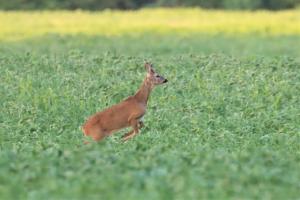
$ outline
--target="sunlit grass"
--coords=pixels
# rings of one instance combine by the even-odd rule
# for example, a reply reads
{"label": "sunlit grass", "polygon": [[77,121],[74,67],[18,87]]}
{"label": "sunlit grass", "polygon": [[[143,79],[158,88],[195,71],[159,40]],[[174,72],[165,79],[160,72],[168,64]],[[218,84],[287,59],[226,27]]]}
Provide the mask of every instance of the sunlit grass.
{"label": "sunlit grass", "polygon": [[135,11],[110,11],[96,12],[78,11],[74,12],[68,11],[63,11],[7,12],[0,12],[0,40],[14,40],[40,36],[48,33],[69,34],[103,35],[107,36],[124,35],[124,34],[137,35],[149,32],[163,34],[183,34],[194,33],[217,34],[221,33],[233,35],[254,33],[268,35],[295,35],[300,34],[300,12],[296,10],[275,12],[265,11],[249,12],[251,11],[216,11],[197,9],[182,9],[146,9]]}

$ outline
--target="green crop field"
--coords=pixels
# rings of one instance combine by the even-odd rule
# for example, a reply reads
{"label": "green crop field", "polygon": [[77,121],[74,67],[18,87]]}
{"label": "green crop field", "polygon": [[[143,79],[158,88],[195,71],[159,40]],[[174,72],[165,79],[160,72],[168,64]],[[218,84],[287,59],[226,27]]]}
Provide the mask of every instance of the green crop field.
{"label": "green crop field", "polygon": [[[234,199],[295,200],[300,198],[300,22],[299,11],[267,12],[210,11],[190,9],[150,10],[132,12],[108,11],[97,13],[57,11],[53,12],[0,12],[0,101],[1,105],[0,120],[0,199],[128,199],[132,200],[149,199]],[[145,76],[144,59],[153,62],[156,70],[170,81],[166,84],[155,88],[151,95],[145,117],[145,126],[139,135],[125,143],[119,139],[128,129],[122,130],[98,143],[82,144],[85,139],[80,129],[86,118],[95,112],[114,104],[135,93]]]}

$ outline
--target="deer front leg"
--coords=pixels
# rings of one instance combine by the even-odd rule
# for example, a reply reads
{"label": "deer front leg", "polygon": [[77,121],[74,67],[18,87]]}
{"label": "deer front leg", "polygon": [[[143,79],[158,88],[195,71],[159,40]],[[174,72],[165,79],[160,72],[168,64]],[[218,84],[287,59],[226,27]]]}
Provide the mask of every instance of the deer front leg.
{"label": "deer front leg", "polygon": [[137,134],[138,134],[139,130],[139,123],[137,119],[132,119],[130,122],[131,127],[132,125],[133,130],[123,136],[122,135],[122,139],[123,141],[127,141],[129,139],[133,137]]}

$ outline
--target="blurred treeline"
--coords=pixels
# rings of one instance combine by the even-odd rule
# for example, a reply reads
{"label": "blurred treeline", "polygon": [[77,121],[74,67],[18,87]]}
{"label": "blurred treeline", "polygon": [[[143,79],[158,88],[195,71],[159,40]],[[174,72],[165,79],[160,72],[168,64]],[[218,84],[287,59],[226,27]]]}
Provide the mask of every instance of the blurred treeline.
{"label": "blurred treeline", "polygon": [[69,9],[71,10],[76,9],[95,10],[99,10],[108,8],[115,9],[137,9],[143,7],[157,7],[161,6],[166,7],[187,6],[191,7],[194,6],[198,6],[203,8],[218,9],[245,9],[249,10],[264,9],[276,10],[294,8],[300,5],[300,0],[0,0],[0,10],[23,10],[46,9]]}

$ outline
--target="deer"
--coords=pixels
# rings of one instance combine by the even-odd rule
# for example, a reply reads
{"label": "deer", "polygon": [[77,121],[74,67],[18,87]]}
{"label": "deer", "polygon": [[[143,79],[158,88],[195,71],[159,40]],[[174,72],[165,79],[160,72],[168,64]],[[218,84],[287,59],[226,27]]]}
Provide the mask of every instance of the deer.
{"label": "deer", "polygon": [[95,141],[100,141],[106,137],[111,135],[115,132],[128,127],[132,127],[132,130],[122,136],[122,141],[126,141],[132,138],[139,133],[139,129],[141,129],[144,125],[143,121],[142,119],[146,112],[147,104],[150,94],[154,87],[168,82],[168,80],[154,71],[153,64],[145,62],[144,66],[147,72],[145,77],[139,89],[134,95],[130,96],[119,103],[107,108],[100,112],[98,112],[87,119],[87,121],[83,124],[82,129],[84,135],[90,137]]}

